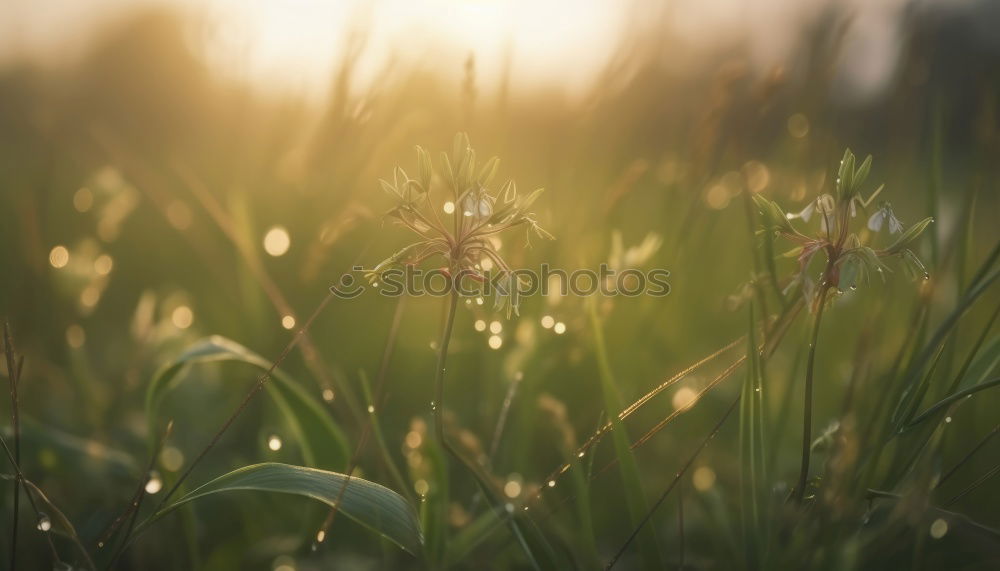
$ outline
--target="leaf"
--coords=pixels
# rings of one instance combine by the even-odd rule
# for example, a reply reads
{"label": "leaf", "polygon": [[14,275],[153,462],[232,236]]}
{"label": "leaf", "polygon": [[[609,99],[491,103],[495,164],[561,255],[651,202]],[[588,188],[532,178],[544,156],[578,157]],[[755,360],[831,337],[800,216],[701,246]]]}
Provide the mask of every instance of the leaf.
{"label": "leaf", "polygon": [[477,176],[477,181],[484,186],[488,186],[494,177],[497,171],[499,165],[499,161],[498,157],[493,157],[482,167]]}
{"label": "leaf", "polygon": [[909,246],[909,244],[916,240],[929,224],[933,223],[933,218],[929,217],[914,224],[901,235],[893,245],[886,249],[886,253],[895,254],[900,252]]}
{"label": "leaf", "polygon": [[839,168],[836,189],[839,198],[850,192],[853,185],[854,174],[855,156],[851,150],[847,148],[841,161]]}
{"label": "leaf", "polygon": [[430,189],[430,185],[433,174],[433,169],[430,156],[426,150],[419,146],[416,147],[418,162],[418,174],[424,193]]}
{"label": "leaf", "polygon": [[[277,368],[271,373],[271,378],[265,385],[301,446],[305,463],[312,466],[331,469],[345,466],[350,454],[345,436],[321,404],[296,382]],[[157,437],[159,429],[158,410],[165,396],[181,379],[180,373],[192,364],[223,361],[235,361],[250,364],[264,371],[270,369],[271,363],[236,342],[222,336],[211,336],[193,344],[173,362],[162,368],[155,376],[147,389],[146,398],[146,409],[149,429],[148,436],[151,446]]]}
{"label": "leaf", "polygon": [[1000,386],[1000,376],[980,383],[960,391],[945,398],[930,406],[923,412],[909,423],[905,428],[909,428],[919,424],[937,413],[941,412],[949,406],[981,391],[998,386]]}
{"label": "leaf", "polygon": [[793,231],[787,215],[779,205],[755,192],[752,197],[762,217],[765,227],[769,229],[778,229],[791,232]]}
{"label": "leaf", "polygon": [[845,256],[840,268],[839,286],[842,288],[845,287],[855,288],[860,275],[861,263],[860,259],[856,256]]}
{"label": "leaf", "polygon": [[[67,470],[82,477],[98,479],[110,486],[133,479],[142,470],[130,455],[120,450],[110,448],[97,440],[79,437],[62,431],[50,425],[41,423],[29,417],[21,417],[21,430],[22,461],[26,451],[37,454],[39,462],[52,469]],[[13,433],[11,427],[7,426],[0,429],[5,438],[11,438]],[[43,457],[56,458],[56,464],[46,464]]]}
{"label": "leaf", "polygon": [[384,192],[398,198],[402,198],[401,194],[394,185],[380,178],[379,180],[380,185]]}
{"label": "leaf", "polygon": [[241,490],[265,491],[292,494],[314,499],[336,508],[342,514],[391,541],[411,554],[417,555],[420,551],[423,539],[416,513],[408,502],[395,491],[370,481],[333,472],[281,463],[261,463],[240,468],[219,477],[192,491],[150,517],[141,527],[145,527],[183,504],[218,493]]}
{"label": "leaf", "polygon": [[860,187],[868,177],[870,171],[872,160],[872,155],[868,155],[855,172],[852,182],[852,193]]}

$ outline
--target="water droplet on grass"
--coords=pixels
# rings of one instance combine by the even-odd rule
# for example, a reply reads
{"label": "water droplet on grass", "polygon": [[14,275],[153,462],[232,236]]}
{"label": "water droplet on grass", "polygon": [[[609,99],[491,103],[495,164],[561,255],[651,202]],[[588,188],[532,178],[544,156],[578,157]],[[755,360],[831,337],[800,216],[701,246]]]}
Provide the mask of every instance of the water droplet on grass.
{"label": "water droplet on grass", "polygon": [[37,529],[44,532],[47,532],[51,530],[52,524],[50,519],[48,515],[43,512],[40,512],[38,518]]}

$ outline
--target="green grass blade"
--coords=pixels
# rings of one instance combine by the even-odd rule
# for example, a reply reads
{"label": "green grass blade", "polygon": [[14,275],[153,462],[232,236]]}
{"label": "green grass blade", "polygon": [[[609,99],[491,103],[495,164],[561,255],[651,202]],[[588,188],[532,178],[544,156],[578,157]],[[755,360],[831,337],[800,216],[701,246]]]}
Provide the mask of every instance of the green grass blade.
{"label": "green grass blade", "polygon": [[[301,446],[305,463],[312,466],[328,469],[338,469],[345,467],[350,454],[345,436],[318,400],[307,393],[298,383],[278,369],[271,374],[272,380],[265,385]],[[246,363],[266,372],[272,364],[255,353],[231,340],[220,336],[211,336],[193,344],[176,359],[159,370],[147,388],[146,397],[146,408],[149,438],[151,445],[159,433],[159,408],[164,398],[181,380],[181,372],[191,365],[210,362],[231,361]]]}
{"label": "green grass blade", "polygon": [[662,569],[663,565],[657,545],[655,529],[651,521],[644,525],[644,517],[650,510],[643,491],[639,470],[630,444],[630,440],[625,427],[614,411],[623,409],[611,368],[603,336],[602,327],[596,312],[596,305],[591,297],[587,304],[594,337],[594,341],[604,404],[613,425],[612,435],[628,509],[631,525],[637,528],[642,528],[637,539],[644,566],[649,569]]}
{"label": "green grass blade", "polygon": [[411,505],[398,493],[378,484],[359,478],[317,469],[278,463],[264,463],[243,467],[216,478],[178,499],[153,515],[136,529],[136,534],[171,511],[189,502],[218,493],[242,490],[262,491],[292,494],[314,499],[336,508],[342,514],[394,543],[411,554],[419,555],[423,540],[418,518]]}
{"label": "green grass blade", "polygon": [[766,478],[764,472],[764,418],[763,395],[760,357],[756,346],[753,307],[751,303],[747,351],[747,373],[742,389],[740,403],[740,452],[742,469],[741,478],[741,518],[746,564],[752,569],[761,567],[766,548],[766,529],[767,519],[764,513],[767,494],[762,492],[766,490]]}

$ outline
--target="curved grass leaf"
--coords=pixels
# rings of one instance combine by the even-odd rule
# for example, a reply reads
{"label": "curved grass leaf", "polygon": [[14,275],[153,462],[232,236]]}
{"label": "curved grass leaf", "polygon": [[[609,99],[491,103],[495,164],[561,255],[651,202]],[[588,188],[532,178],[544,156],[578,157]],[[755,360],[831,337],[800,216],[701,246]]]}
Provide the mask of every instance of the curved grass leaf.
{"label": "curved grass leaf", "polygon": [[[346,439],[323,406],[295,381],[277,368],[271,374],[271,380],[265,386],[300,444],[306,465],[329,469],[340,469],[345,466],[350,455]],[[166,394],[180,382],[182,372],[190,365],[201,363],[224,361],[244,362],[266,372],[272,364],[262,357],[230,339],[219,336],[211,336],[193,344],[176,359],[159,370],[146,390],[146,411],[148,420],[150,445],[156,440],[158,431],[158,410]]]}
{"label": "curved grass leaf", "polygon": [[221,476],[188,493],[152,516],[139,527],[138,532],[164,515],[184,504],[217,493],[241,490],[265,491],[292,494],[315,499],[338,509],[339,513],[377,533],[414,555],[419,554],[423,540],[417,516],[410,504],[398,493],[376,483],[343,474],[305,467],[279,463],[263,463],[243,467]]}
{"label": "curved grass leaf", "polygon": [[1000,386],[1000,376],[978,384],[960,391],[945,398],[931,406],[922,413],[910,423],[907,428],[917,425],[939,413],[943,412],[947,407],[959,401],[976,393],[993,387]]}

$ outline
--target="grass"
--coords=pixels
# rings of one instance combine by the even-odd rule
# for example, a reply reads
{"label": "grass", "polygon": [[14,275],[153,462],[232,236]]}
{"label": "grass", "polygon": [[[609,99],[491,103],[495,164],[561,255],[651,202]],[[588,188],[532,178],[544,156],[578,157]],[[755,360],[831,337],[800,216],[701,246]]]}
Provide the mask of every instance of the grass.
{"label": "grass", "polygon": [[[999,563],[997,439],[1000,247],[991,217],[997,206],[996,125],[989,123],[995,77],[976,87],[950,85],[933,65],[928,85],[900,80],[872,109],[899,114],[890,127],[865,125],[868,110],[832,99],[822,82],[835,58],[822,33],[804,37],[791,76],[775,84],[726,65],[734,56],[718,55],[687,72],[668,72],[644,49],[624,50],[580,104],[555,93],[477,86],[473,57],[460,86],[436,69],[389,69],[371,91],[357,83],[352,60],[339,69],[330,101],[319,109],[211,82],[175,38],[177,23],[151,16],[109,33],[107,46],[73,73],[0,71],[0,210],[0,308],[9,319],[3,369],[12,396],[0,428],[6,459],[0,513],[0,552],[11,567],[156,568],[367,568],[988,569]],[[408,243],[381,215],[399,203],[379,193],[378,180],[412,164],[412,148],[449,149],[465,129],[487,169],[470,167],[462,139],[441,178],[488,179],[486,151],[503,158],[502,172],[526,188],[542,186],[529,219],[555,235],[553,241],[506,233],[493,251],[508,267],[593,267],[613,257],[670,270],[671,295],[661,298],[540,296],[523,299],[516,315],[455,297],[336,299],[326,289],[356,263],[368,267]],[[788,217],[829,193],[843,233]],[[177,72],[158,99],[129,96],[149,67]],[[866,227],[887,200],[906,228],[896,235]],[[292,247],[280,257],[267,254],[260,241],[277,224],[288,232]],[[459,226],[440,225],[453,239],[434,265],[459,268]],[[836,161],[847,146],[873,155],[847,172]],[[827,240],[812,260],[800,263],[809,240]],[[868,212],[849,218],[854,193],[862,193]],[[435,196],[427,220],[438,225],[445,197]],[[146,54],[142,68],[114,54]],[[640,248],[649,232],[659,237],[660,248]],[[975,120],[958,111],[979,99]],[[788,126],[801,113],[807,134]],[[786,236],[758,230],[781,223]]]}

